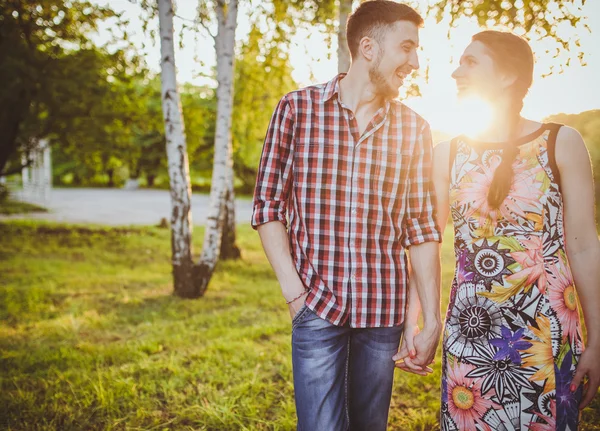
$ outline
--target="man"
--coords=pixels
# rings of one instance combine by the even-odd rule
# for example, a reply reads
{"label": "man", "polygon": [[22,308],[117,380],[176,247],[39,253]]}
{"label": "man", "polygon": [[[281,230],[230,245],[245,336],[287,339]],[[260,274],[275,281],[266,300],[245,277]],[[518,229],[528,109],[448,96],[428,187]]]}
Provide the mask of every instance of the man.
{"label": "man", "polygon": [[420,15],[408,6],[390,1],[377,0],[362,3],[348,19],[347,38],[353,62],[347,74],[340,74],[328,83],[298,90],[283,97],[275,110],[266,137],[255,191],[252,224],[258,230],[267,256],[276,274],[292,318],[292,357],[298,429],[311,431],[354,430],[386,430],[394,373],[393,355],[397,353],[402,331],[408,284],[408,267],[406,251],[409,246],[413,274],[423,308],[424,328],[414,342],[418,354],[413,358],[414,364],[427,364],[432,361],[441,331],[439,294],[440,276],[439,249],[440,234],[435,222],[433,205],[429,190],[432,152],[429,126],[422,118],[395,99],[406,76],[418,67],[418,28],[424,23]]}

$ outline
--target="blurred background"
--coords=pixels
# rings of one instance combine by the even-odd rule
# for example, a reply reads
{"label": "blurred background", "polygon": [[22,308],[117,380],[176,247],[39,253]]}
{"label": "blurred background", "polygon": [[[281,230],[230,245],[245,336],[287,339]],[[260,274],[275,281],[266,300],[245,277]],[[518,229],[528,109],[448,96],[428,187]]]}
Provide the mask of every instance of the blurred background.
{"label": "blurred background", "polygon": [[[343,28],[349,12],[361,2],[349,0],[158,0],[4,0],[0,2],[0,382],[0,428],[14,430],[202,429],[211,430],[295,429],[288,314],[257,236],[250,228],[251,199],[265,132],[280,97],[296,88],[327,81],[350,65]],[[430,121],[436,143],[465,131],[480,120],[476,111],[467,115],[458,109],[452,73],[472,35],[484,28],[508,29],[528,38],[536,57],[535,78],[522,114],[533,120],[558,122],[575,127],[584,137],[594,168],[595,181],[600,180],[600,3],[596,0],[426,0],[406,1],[425,17],[419,52],[420,66],[401,91],[401,100]],[[390,420],[390,430],[432,430],[438,428],[439,366],[429,378],[397,374]],[[448,228],[444,244],[444,308],[453,272],[452,228]],[[600,430],[599,397],[583,413],[583,430]]]}

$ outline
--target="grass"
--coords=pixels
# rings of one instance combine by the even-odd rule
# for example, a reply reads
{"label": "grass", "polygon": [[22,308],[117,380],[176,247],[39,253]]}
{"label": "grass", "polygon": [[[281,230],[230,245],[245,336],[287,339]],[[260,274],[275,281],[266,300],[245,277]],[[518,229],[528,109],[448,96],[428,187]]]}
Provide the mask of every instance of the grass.
{"label": "grass", "polygon": [[[127,228],[81,227],[26,221],[13,221],[0,225],[0,429],[15,430],[287,430],[295,429],[289,319],[276,281],[255,234],[249,227],[239,227],[239,240],[244,259],[234,262],[221,262],[205,297],[199,300],[180,300],[171,294],[169,231],[156,228]],[[426,378],[397,372],[390,416],[390,430],[432,430],[437,428],[440,370],[438,357],[434,374]],[[600,396],[583,414],[585,430],[600,430]],[[448,286],[453,273],[451,241],[448,231],[444,249],[444,286]],[[196,251],[201,246],[202,230],[194,231]]]}
{"label": "grass", "polygon": [[25,202],[9,199],[4,200],[0,200],[0,215],[7,215],[27,213],[36,212],[47,212],[47,209],[37,205]]}

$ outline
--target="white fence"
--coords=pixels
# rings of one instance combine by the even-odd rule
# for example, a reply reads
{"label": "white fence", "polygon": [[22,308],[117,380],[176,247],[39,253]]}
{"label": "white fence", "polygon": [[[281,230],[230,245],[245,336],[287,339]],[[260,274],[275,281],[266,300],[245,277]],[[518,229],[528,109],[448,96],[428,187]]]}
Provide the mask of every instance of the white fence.
{"label": "white fence", "polygon": [[[30,153],[30,157],[33,161],[30,165],[22,170],[21,181],[21,187],[8,186],[16,199],[24,201],[43,205],[48,203],[51,197],[52,185],[52,173],[51,150],[47,140],[41,140],[37,148]],[[27,159],[24,155],[23,163],[27,163]]]}

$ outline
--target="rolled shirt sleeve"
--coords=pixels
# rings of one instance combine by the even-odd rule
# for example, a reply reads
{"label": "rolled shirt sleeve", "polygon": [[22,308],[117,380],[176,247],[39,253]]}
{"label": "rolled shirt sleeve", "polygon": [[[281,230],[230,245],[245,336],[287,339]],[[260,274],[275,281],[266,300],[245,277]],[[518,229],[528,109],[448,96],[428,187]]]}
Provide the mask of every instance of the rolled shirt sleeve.
{"label": "rolled shirt sleeve", "polygon": [[432,181],[432,155],[433,151],[431,133],[429,125],[425,121],[418,134],[418,138],[415,147],[415,151],[411,160],[409,171],[406,212],[402,227],[402,245],[407,248],[411,246],[427,242],[441,242],[442,238],[440,230],[436,223],[435,193]]}
{"label": "rolled shirt sleeve", "polygon": [[287,227],[287,202],[291,186],[293,153],[294,127],[294,115],[288,94],[281,99],[276,108],[270,122],[265,139],[259,166],[254,194],[252,218],[251,223],[254,229],[263,224],[273,221],[280,221]]}

